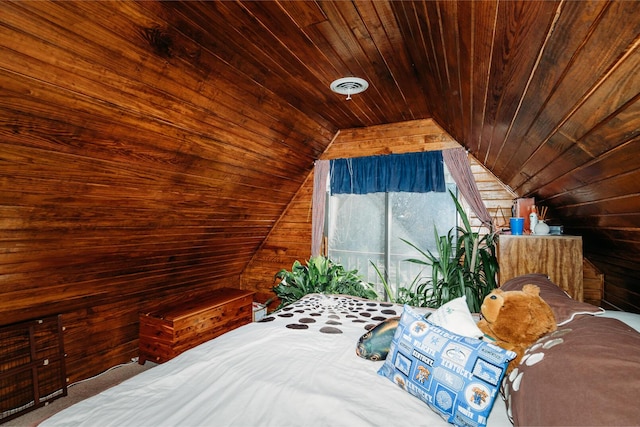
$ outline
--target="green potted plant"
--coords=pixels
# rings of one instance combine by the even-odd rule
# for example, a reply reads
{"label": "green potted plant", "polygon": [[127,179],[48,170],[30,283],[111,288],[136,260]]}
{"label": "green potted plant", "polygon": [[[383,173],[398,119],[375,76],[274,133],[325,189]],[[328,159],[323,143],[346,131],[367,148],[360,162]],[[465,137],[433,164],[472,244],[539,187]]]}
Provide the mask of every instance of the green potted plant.
{"label": "green potted plant", "polygon": [[[446,235],[440,235],[434,226],[437,253],[435,254],[428,250],[424,251],[408,241],[402,240],[423,255],[423,259],[413,258],[406,261],[431,267],[431,277],[427,279],[418,275],[409,286],[400,288],[395,302],[436,308],[458,297],[465,296],[471,312],[480,312],[480,307],[486,295],[498,286],[496,279],[499,268],[496,253],[496,237],[494,232],[482,236],[477,232],[473,231],[467,216],[454,194],[450,192],[463,225],[452,228]],[[376,266],[377,274],[383,281],[387,293],[391,295],[390,290]]]}
{"label": "green potted plant", "polygon": [[334,262],[325,256],[317,256],[309,259],[304,265],[297,260],[293,264],[291,270],[281,269],[274,277],[282,280],[272,289],[280,301],[278,309],[290,304],[310,293],[341,294],[356,296],[371,299],[377,299],[378,295],[370,284],[365,282],[356,270],[347,270],[340,264]]}
{"label": "green potted plant", "polygon": [[384,288],[387,298],[392,302],[400,304],[407,304],[416,307],[424,307],[428,306],[427,294],[426,289],[428,287],[428,283],[422,280],[420,275],[416,276],[408,286],[399,286],[395,296],[384,276],[376,265],[371,260],[370,262],[375,270]]}

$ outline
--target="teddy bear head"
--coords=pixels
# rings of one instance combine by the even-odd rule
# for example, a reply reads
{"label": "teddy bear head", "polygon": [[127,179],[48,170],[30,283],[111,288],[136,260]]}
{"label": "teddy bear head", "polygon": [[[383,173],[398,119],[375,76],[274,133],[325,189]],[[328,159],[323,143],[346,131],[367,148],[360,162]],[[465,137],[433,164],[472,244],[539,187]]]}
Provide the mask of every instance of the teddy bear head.
{"label": "teddy bear head", "polygon": [[543,335],[556,329],[556,322],[554,314],[550,307],[540,296],[539,286],[528,284],[518,291],[504,291],[496,289],[486,296],[481,307],[482,316],[484,320],[483,326],[489,330],[483,330],[486,334],[502,342],[516,344],[531,344]]}

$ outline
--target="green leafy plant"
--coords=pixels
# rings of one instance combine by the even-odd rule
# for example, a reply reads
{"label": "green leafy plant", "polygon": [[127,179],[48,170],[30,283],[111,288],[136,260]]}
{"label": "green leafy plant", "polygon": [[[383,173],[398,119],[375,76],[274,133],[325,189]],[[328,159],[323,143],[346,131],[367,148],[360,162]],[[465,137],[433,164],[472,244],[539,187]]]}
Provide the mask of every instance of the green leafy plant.
{"label": "green leafy plant", "polygon": [[[496,237],[494,232],[482,236],[477,232],[473,231],[467,216],[454,194],[450,192],[463,225],[452,228],[446,235],[440,235],[434,226],[437,253],[424,251],[409,241],[401,239],[422,254],[422,258],[412,258],[405,261],[431,267],[431,277],[427,279],[419,274],[408,287],[401,287],[393,301],[418,306],[423,306],[436,308],[458,297],[465,296],[470,311],[479,313],[482,302],[487,294],[497,287],[496,277],[499,269],[495,247]],[[377,275],[382,279],[387,295],[392,295],[384,278],[376,266]]]}
{"label": "green leafy plant", "polygon": [[278,309],[290,304],[310,293],[343,294],[372,299],[380,298],[371,285],[363,280],[356,270],[347,270],[340,264],[334,262],[325,256],[317,256],[309,259],[305,266],[297,260],[293,263],[291,270],[281,269],[274,277],[282,280],[272,289],[280,301]]}
{"label": "green leafy plant", "polygon": [[371,264],[375,270],[385,290],[388,300],[395,303],[402,304],[407,304],[416,307],[420,307],[427,306],[426,293],[425,288],[429,285],[425,282],[420,283],[421,275],[416,276],[408,286],[400,286],[395,297],[385,277],[374,263],[370,261]]}

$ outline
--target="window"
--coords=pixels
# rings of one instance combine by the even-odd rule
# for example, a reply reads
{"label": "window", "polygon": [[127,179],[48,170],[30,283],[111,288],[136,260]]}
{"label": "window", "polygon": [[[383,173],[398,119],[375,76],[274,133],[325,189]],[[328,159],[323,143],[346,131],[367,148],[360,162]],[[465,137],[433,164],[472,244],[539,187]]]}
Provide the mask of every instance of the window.
{"label": "window", "polygon": [[388,277],[387,282],[396,296],[398,287],[408,287],[416,276],[429,277],[431,269],[405,260],[409,258],[424,258],[415,249],[401,240],[407,240],[424,251],[428,250],[436,254],[434,225],[440,235],[446,234],[451,228],[456,226],[457,214],[455,205],[448,191],[457,196],[456,185],[445,166],[444,173],[447,192],[414,193],[410,192],[380,192],[365,194],[345,194],[327,195],[327,209],[326,232],[328,239],[328,257],[340,263],[347,269],[357,269],[367,282],[378,284],[375,291],[384,296],[384,288],[371,261],[383,272],[387,272]]}

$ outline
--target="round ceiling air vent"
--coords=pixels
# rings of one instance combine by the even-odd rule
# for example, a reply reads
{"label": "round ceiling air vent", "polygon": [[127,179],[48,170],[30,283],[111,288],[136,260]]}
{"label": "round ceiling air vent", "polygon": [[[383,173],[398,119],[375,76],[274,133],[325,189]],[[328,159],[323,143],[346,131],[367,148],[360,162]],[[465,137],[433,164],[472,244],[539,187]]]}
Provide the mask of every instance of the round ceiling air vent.
{"label": "round ceiling air vent", "polygon": [[351,95],[360,93],[366,90],[369,86],[367,81],[363,79],[356,77],[346,77],[335,80],[331,83],[330,87],[333,92],[345,95],[347,95],[347,100],[351,100]]}

